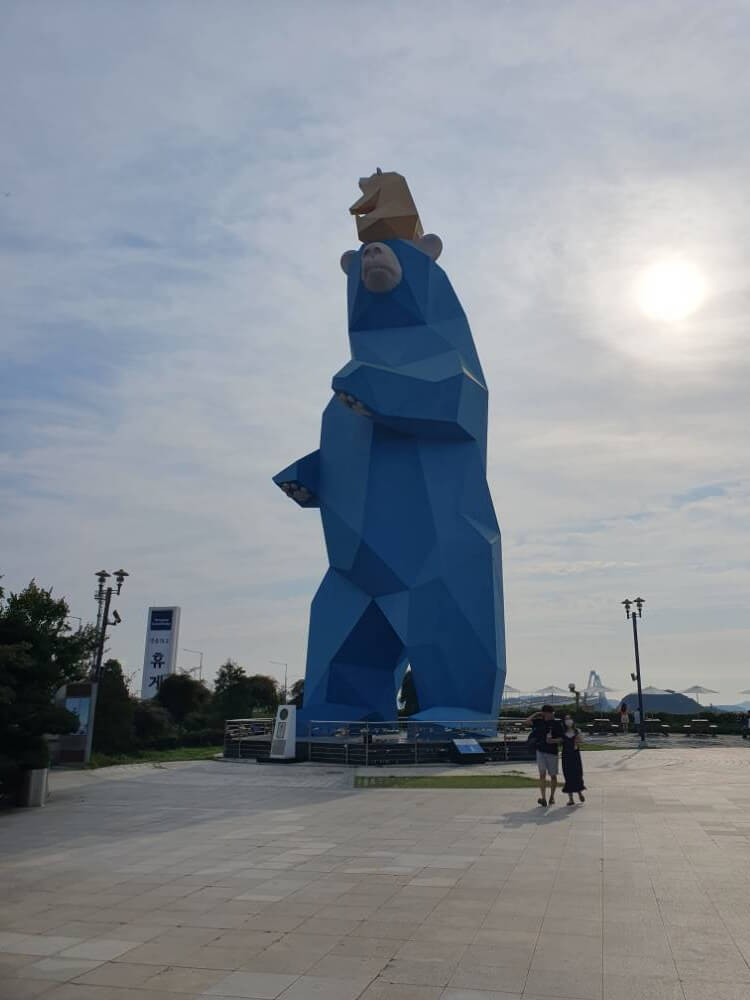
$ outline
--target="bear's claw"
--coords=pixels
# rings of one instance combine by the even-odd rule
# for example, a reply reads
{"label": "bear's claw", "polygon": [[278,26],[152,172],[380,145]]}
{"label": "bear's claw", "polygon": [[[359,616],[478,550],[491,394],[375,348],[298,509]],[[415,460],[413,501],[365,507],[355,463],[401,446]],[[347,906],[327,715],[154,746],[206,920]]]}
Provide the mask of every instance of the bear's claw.
{"label": "bear's claw", "polygon": [[312,496],[311,492],[304,486],[297,482],[284,482],[279,484],[283,492],[292,499],[300,503],[304,503],[310,500]]}
{"label": "bear's claw", "polygon": [[336,392],[336,397],[345,405],[356,413],[360,415],[369,417],[372,416],[372,412],[364,406],[364,404],[353,396],[343,392]]}

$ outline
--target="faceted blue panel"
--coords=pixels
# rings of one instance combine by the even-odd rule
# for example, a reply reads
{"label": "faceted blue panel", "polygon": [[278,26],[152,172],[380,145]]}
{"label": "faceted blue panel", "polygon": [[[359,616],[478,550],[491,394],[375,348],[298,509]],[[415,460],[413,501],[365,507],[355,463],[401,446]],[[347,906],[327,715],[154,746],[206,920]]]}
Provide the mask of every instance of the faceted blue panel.
{"label": "faceted blue panel", "polygon": [[407,665],[411,666],[421,710],[418,717],[439,721],[497,717],[505,675],[505,647],[500,534],[486,478],[487,390],[466,317],[445,273],[414,243],[394,239],[386,242],[402,264],[403,280],[390,291],[378,293],[366,289],[361,278],[361,248],[348,269],[348,300],[351,359],[333,379],[334,396],[323,413],[320,448],[273,478],[300,506],[320,508],[330,567],[314,599],[311,610],[304,702],[299,721],[374,721],[396,718],[396,697]]}

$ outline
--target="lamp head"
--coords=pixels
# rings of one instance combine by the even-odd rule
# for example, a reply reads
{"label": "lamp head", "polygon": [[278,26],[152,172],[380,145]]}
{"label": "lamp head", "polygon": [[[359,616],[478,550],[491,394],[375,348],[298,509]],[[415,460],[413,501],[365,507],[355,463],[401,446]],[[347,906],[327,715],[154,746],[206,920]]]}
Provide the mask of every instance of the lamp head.
{"label": "lamp head", "polygon": [[621,602],[624,605],[626,613],[626,619],[629,620],[630,618],[630,609],[633,602],[628,599],[626,599]]}

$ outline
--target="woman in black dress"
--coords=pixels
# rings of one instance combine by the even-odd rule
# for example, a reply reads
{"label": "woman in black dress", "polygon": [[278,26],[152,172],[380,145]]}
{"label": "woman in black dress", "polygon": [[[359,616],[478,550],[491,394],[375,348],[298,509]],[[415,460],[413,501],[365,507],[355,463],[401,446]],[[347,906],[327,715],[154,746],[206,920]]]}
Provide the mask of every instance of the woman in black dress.
{"label": "woman in black dress", "polygon": [[581,802],[586,802],[583,793],[585,787],[583,775],[581,755],[579,747],[580,741],[580,731],[575,726],[574,720],[570,715],[566,715],[564,722],[564,732],[562,742],[562,765],[565,783],[562,791],[568,794],[568,806],[574,805],[573,793],[577,793]]}

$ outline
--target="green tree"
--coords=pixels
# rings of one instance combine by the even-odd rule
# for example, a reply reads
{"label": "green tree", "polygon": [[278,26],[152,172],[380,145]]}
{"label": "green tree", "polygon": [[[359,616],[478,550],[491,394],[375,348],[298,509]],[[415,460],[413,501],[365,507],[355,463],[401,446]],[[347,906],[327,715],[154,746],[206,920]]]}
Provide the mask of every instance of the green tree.
{"label": "green tree", "polygon": [[154,699],[138,701],[134,704],[133,717],[134,734],[138,746],[142,748],[157,746],[171,740],[176,744],[176,728],[167,710]]}
{"label": "green tree", "polygon": [[230,659],[219,668],[215,682],[213,713],[215,721],[222,724],[227,719],[248,718],[259,712],[273,715],[279,703],[279,693],[276,679],[266,675],[255,675],[247,676],[243,668]]}
{"label": "green tree", "polygon": [[274,714],[280,702],[278,683],[273,677],[258,674],[249,676],[250,687],[255,708],[269,714]]}
{"label": "green tree", "polygon": [[211,697],[210,692],[202,681],[196,680],[186,674],[171,674],[162,681],[156,699],[169,713],[176,724],[180,729],[185,718],[190,714],[199,711],[207,705]]}
{"label": "green tree", "polygon": [[230,688],[246,677],[245,669],[230,658],[225,663],[220,666],[214,682],[214,691],[217,696],[221,695]]}
{"label": "green tree", "polygon": [[243,668],[229,658],[218,670],[214,685],[213,717],[216,723],[222,724],[227,719],[246,718],[252,716],[255,705],[255,697],[253,687]]}
{"label": "green tree", "polygon": [[78,724],[75,715],[54,704],[55,694],[62,685],[84,678],[96,643],[95,628],[87,626],[73,633],[67,623],[69,608],[64,598],[53,598],[51,589],[40,588],[33,579],[24,590],[6,597],[0,587],[0,757],[5,758],[1,768],[6,776],[21,768],[46,766],[49,759],[44,734],[74,732]]}
{"label": "green tree", "polygon": [[300,708],[302,708],[304,695],[304,679],[299,679],[293,683],[290,689],[290,702]]}
{"label": "green tree", "polygon": [[126,753],[134,749],[134,731],[133,727],[134,703],[130,696],[120,663],[115,659],[108,659],[103,665],[98,687],[93,738],[93,749],[98,752],[109,754]]}

